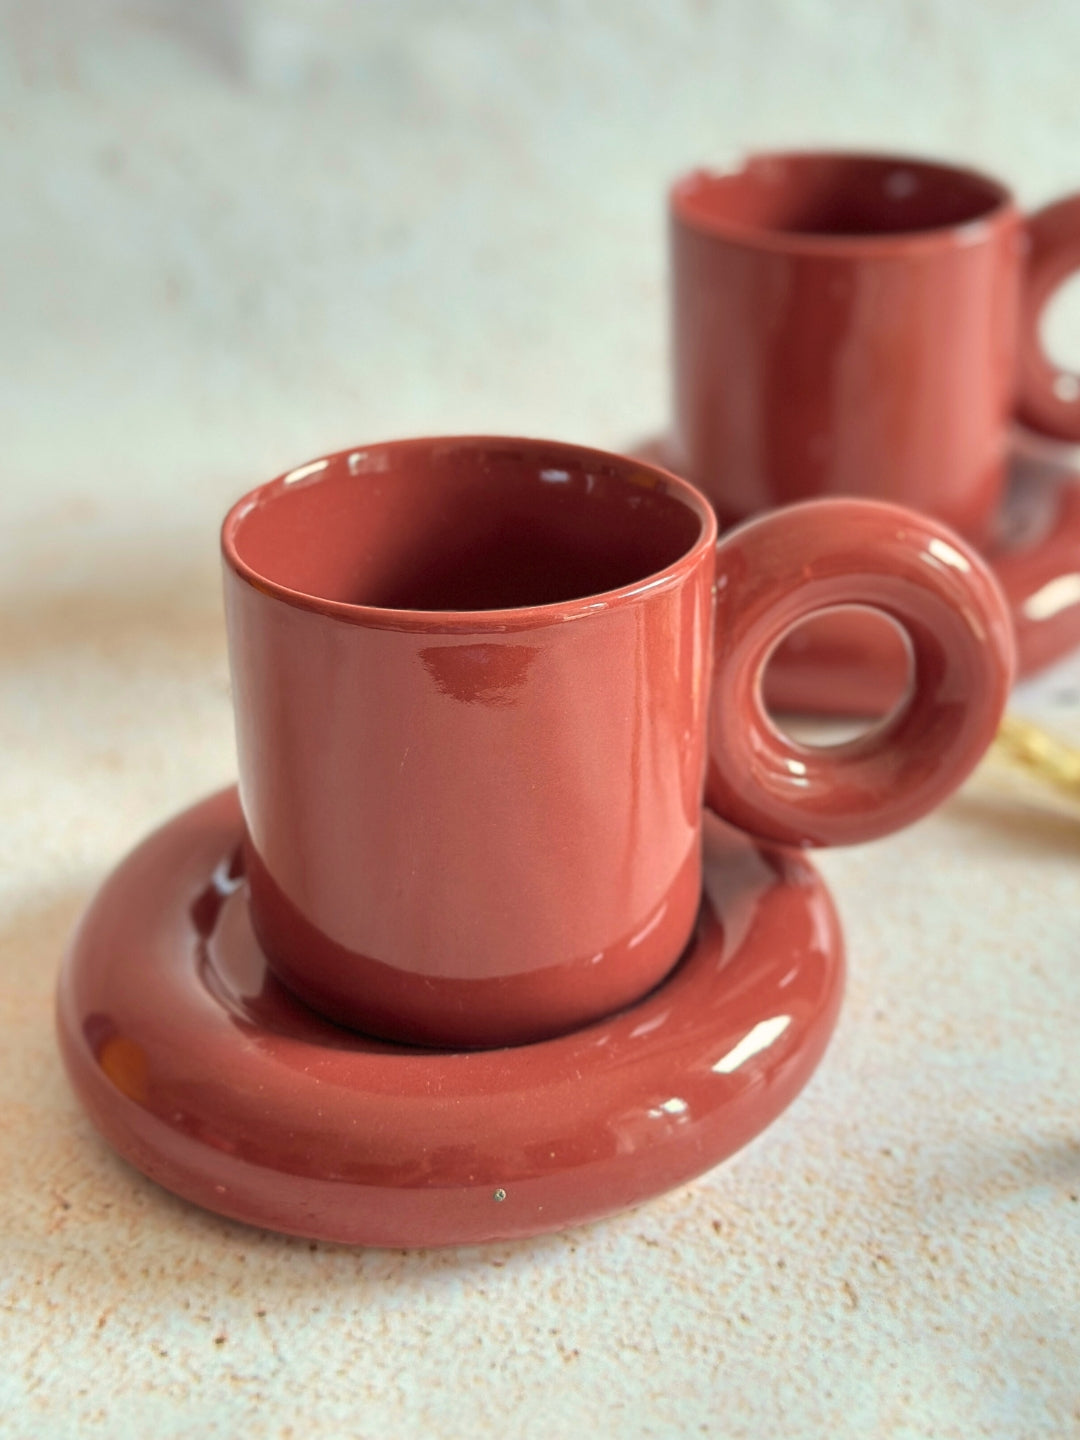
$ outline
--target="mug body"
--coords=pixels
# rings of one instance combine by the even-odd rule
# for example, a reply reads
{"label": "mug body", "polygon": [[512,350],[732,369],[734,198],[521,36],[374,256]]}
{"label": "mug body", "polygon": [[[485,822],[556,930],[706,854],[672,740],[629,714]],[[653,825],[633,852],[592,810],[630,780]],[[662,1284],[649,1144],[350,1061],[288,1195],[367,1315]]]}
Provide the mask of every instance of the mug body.
{"label": "mug body", "polygon": [[399,442],[333,455],[272,481],[238,502],[223,524],[226,603],[252,918],[271,967],[301,998],[336,1021],[399,1041],[463,1047],[535,1041],[583,1024],[637,999],[671,970],[691,935],[699,905],[701,801],[710,658],[715,521],[708,505],[683,481],[633,461],[578,447],[530,440],[453,438]]}
{"label": "mug body", "polygon": [[971,171],[906,159],[822,152],[756,156],[731,174],[694,173],[677,182],[670,197],[675,457],[728,521],[801,499],[842,494],[889,500],[934,515],[976,541],[987,538],[1003,487],[1008,426],[1013,406],[1022,241],[1021,220],[1007,189]]}

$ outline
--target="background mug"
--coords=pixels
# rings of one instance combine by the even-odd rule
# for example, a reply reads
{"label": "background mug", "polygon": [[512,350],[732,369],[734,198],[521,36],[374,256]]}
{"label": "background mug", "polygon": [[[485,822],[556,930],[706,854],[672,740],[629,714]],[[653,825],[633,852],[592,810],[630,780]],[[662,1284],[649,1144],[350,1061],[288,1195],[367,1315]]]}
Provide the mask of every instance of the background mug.
{"label": "background mug", "polygon": [[[978,557],[932,521],[872,501],[826,501],[761,518],[717,542],[714,512],[693,486],[659,469],[595,450],[529,439],[455,438],[397,442],[322,458],[251,492],[223,523],[227,617],[253,922],[272,969],[304,999],[335,1020],[393,1039],[470,1047],[538,1040],[597,1018],[642,996],[676,963],[692,932],[700,901],[702,799],[753,834],[793,844],[843,843],[883,834],[929,810],[965,776],[992,738],[1011,678],[1011,633],[998,588]],[[789,627],[819,608],[855,602],[879,606],[905,627],[914,653],[912,694],[891,720],[851,745],[819,751],[789,741],[763,711],[759,677],[773,647]]]}
{"label": "background mug", "polygon": [[973,171],[910,159],[843,153],[758,154],[730,173],[695,172],[677,181],[670,195],[675,463],[708,494],[724,521],[815,495],[858,494],[892,500],[937,516],[979,543],[993,532],[1005,476],[1009,423],[1014,414],[1050,435],[1080,441],[1080,382],[1051,363],[1040,344],[1038,322],[1047,299],[1080,260],[1080,197],[1072,197],[1024,220],[1006,187]]}

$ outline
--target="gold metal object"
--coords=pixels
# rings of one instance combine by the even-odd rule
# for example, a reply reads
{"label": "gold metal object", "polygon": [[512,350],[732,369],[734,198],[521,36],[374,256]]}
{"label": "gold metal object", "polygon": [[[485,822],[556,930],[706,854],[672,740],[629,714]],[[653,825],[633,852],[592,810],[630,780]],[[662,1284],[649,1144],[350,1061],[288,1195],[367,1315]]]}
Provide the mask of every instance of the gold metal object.
{"label": "gold metal object", "polygon": [[1050,790],[1058,797],[1080,806],[1080,749],[1062,742],[1031,722],[1016,715],[1005,715],[990,752],[990,758],[1004,764],[1012,773],[1022,775],[1037,782],[1042,788]]}

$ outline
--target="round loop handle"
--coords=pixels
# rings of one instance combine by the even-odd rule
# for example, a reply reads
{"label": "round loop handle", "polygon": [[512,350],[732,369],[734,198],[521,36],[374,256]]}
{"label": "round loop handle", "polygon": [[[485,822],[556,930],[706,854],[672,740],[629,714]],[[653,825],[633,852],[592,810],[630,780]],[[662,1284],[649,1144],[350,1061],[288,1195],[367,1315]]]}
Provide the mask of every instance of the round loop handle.
{"label": "round loop handle", "polygon": [[1048,435],[1071,442],[1080,442],[1080,376],[1054,364],[1045,351],[1039,331],[1042,313],[1049,299],[1069,274],[1080,268],[1080,194],[1058,201],[1027,218],[1028,255],[1021,303],[1017,383],[1017,415],[1022,422]]}
{"label": "round loop handle", "polygon": [[[924,516],[891,504],[857,499],[825,499],[795,505],[755,518],[723,536],[718,546],[715,663],[710,714],[706,801],[723,819],[760,838],[798,846],[842,845],[870,840],[899,829],[934,808],[964,780],[994,737],[1012,680],[1015,660],[1011,623],[1003,595],[983,560],[953,532]],[[911,647],[912,679],[908,696],[891,716],[860,738],[832,748],[809,747],[781,734],[767,714],[762,697],[762,675],[773,649],[792,627],[820,611],[851,605],[870,606],[900,624]]]}

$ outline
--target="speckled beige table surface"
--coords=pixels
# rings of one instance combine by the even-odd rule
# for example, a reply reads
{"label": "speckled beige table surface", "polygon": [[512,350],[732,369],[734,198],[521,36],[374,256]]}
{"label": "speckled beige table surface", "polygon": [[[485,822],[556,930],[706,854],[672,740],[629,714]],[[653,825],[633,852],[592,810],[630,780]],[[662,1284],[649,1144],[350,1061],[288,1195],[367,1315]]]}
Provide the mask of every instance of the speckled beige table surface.
{"label": "speckled beige table surface", "polygon": [[[530,1243],[435,1253],[361,1252],[278,1237],[214,1218],[165,1194],[113,1157],[80,1114],[60,1069],[50,1018],[57,965],[74,920],[106,872],[144,832],[233,775],[233,744],[215,551],[219,514],[241,489],[325,449],[397,434],[482,430],[547,434],[617,446],[664,423],[662,187],[676,170],[758,143],[856,143],[952,154],[1004,173],[1031,204],[1079,183],[1074,94],[1080,12],[1051,4],[805,4],[380,5],[54,1],[0,6],[0,285],[2,292],[0,592],[0,1435],[7,1437],[567,1437],[1064,1437],[1080,1434],[1080,823],[984,770],[940,813],[890,841],[821,858],[846,924],[852,973],[839,1031],[815,1080],[776,1126],[732,1162],[666,1198],[606,1223]],[[1019,694],[1015,706],[1080,743],[1080,660]],[[1053,320],[1058,344],[1080,344],[1067,305]]]}

